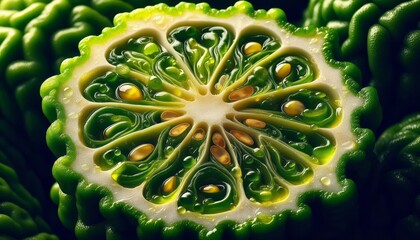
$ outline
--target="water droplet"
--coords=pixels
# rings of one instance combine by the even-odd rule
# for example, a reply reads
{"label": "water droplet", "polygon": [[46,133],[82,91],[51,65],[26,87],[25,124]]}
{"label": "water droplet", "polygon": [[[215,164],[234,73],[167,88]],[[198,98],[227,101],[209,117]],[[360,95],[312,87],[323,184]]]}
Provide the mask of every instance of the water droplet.
{"label": "water droplet", "polygon": [[177,208],[177,212],[180,214],[185,214],[186,213],[186,209],[184,207],[180,206]]}
{"label": "water droplet", "polygon": [[174,150],[174,147],[171,146],[167,146],[166,148],[165,146],[164,153],[167,158],[170,154],[172,154]]}
{"label": "water droplet", "polygon": [[349,149],[354,148],[355,144],[353,141],[347,141],[346,143],[345,141],[342,145],[343,148]]}
{"label": "water droplet", "polygon": [[159,91],[163,89],[163,83],[161,79],[155,76],[152,76],[148,82],[147,84],[149,88],[153,89],[151,90]]}
{"label": "water droplet", "polygon": [[272,215],[264,214],[260,212],[260,213],[257,214],[257,219],[261,221],[262,223],[267,224],[271,223],[273,221],[274,217]]}
{"label": "water droplet", "polygon": [[310,40],[310,44],[314,44],[318,42],[320,40],[317,38],[313,38]]}
{"label": "water droplet", "polygon": [[114,155],[116,156],[120,156],[121,154],[121,150],[118,148],[117,147],[114,151]]}
{"label": "water droplet", "polygon": [[183,166],[185,169],[189,169],[193,167],[196,163],[196,159],[195,158],[191,156],[188,156],[184,158],[182,162]]}
{"label": "water droplet", "polygon": [[164,28],[166,28],[169,21],[170,20],[165,17],[166,16],[159,15],[155,15],[157,16],[154,16],[151,20],[159,27],[163,29]]}
{"label": "water droplet", "polygon": [[144,54],[149,56],[160,52],[160,49],[158,45],[154,43],[150,42],[151,43],[147,43],[144,47],[143,52]]}
{"label": "water droplet", "polygon": [[264,190],[260,192],[259,195],[263,201],[266,201],[271,200],[272,196],[272,195],[271,191]]}
{"label": "water droplet", "polygon": [[70,101],[70,99],[66,97],[62,98],[63,105],[64,104],[68,104]]}
{"label": "water droplet", "polygon": [[265,156],[265,155],[264,151],[260,148],[254,148],[253,151],[254,155],[259,158],[261,158]]}
{"label": "water droplet", "polygon": [[329,186],[331,183],[331,181],[329,177],[322,177],[320,180],[321,183],[325,186]]}
{"label": "water droplet", "polygon": [[87,171],[89,170],[89,168],[88,164],[82,164],[81,166],[82,170]]}
{"label": "water droplet", "polygon": [[118,74],[122,76],[128,76],[130,72],[130,70],[128,66],[124,64],[119,64],[115,67],[117,68],[115,69]]}
{"label": "water droplet", "polygon": [[250,157],[252,156],[247,155],[245,157],[244,155],[244,160],[245,164],[246,164],[250,165],[254,163],[254,158]]}
{"label": "water droplet", "polygon": [[72,112],[68,114],[68,118],[73,119],[75,119],[79,117],[79,114],[74,112]]}
{"label": "water droplet", "polygon": [[318,126],[314,124],[311,124],[310,127],[311,130],[317,130],[318,128]]}
{"label": "water droplet", "polygon": [[238,168],[237,166],[233,168],[232,168],[231,172],[233,176],[237,178],[241,178],[242,174],[242,172],[239,166]]}
{"label": "water droplet", "polygon": [[74,92],[72,88],[69,87],[65,87],[63,90],[63,96],[67,98],[71,98],[69,97],[73,96]]}

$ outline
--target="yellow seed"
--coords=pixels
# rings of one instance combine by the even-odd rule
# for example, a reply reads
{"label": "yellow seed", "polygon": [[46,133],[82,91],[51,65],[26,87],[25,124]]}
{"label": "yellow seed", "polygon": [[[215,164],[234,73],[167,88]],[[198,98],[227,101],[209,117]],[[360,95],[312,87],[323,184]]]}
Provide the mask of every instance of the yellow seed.
{"label": "yellow seed", "polygon": [[230,164],[231,161],[229,153],[223,148],[219,146],[215,145],[212,145],[210,149],[211,154],[215,157],[217,161],[224,165],[226,165]]}
{"label": "yellow seed", "polygon": [[260,43],[256,42],[249,42],[245,44],[243,48],[243,51],[245,55],[250,55],[261,51],[262,49],[262,45]]}
{"label": "yellow seed", "polygon": [[220,190],[218,186],[213,184],[208,184],[210,185],[203,186],[201,189],[202,192],[207,193],[216,193],[220,192]]}
{"label": "yellow seed", "polygon": [[224,148],[226,147],[226,143],[223,137],[220,133],[217,132],[213,134],[212,138],[212,142],[216,145],[222,147],[220,148]]}
{"label": "yellow seed", "polygon": [[168,194],[172,192],[176,189],[177,183],[177,178],[174,176],[172,176],[170,177],[164,181],[163,186],[162,184],[162,189],[165,194]]}
{"label": "yellow seed", "polygon": [[235,90],[234,91],[230,93],[229,97],[228,97],[230,101],[235,101],[243,99],[250,96],[254,93],[254,87],[249,85],[242,88]]}
{"label": "yellow seed", "polygon": [[143,144],[135,148],[130,152],[128,156],[128,160],[133,161],[140,161],[145,159],[153,152],[154,148],[155,147],[151,144]]}
{"label": "yellow seed", "polygon": [[255,128],[261,128],[261,129],[266,127],[266,123],[262,121],[255,119],[246,119],[244,122],[247,126]]}
{"label": "yellow seed", "polygon": [[291,64],[287,63],[284,63],[277,65],[275,71],[276,76],[280,79],[283,79],[288,76],[291,72]]}
{"label": "yellow seed", "polygon": [[120,99],[130,101],[136,101],[141,100],[143,99],[143,95],[139,88],[133,84],[129,83],[124,83],[118,87],[118,91],[117,92]]}
{"label": "yellow seed", "polygon": [[303,103],[299,101],[295,100],[292,100],[288,102],[283,106],[283,111],[290,116],[297,116],[301,114],[305,109],[305,107]]}
{"label": "yellow seed", "polygon": [[197,129],[192,138],[195,140],[199,141],[204,139],[205,135],[205,131],[201,128],[200,128],[198,129]]}
{"label": "yellow seed", "polygon": [[175,118],[180,117],[178,116],[182,115],[176,112],[169,111],[165,111],[161,113],[161,118],[163,121],[167,121],[172,119]]}
{"label": "yellow seed", "polygon": [[251,136],[244,132],[236,130],[231,130],[230,133],[236,138],[243,143],[249,146],[252,146],[254,143],[254,141]]}
{"label": "yellow seed", "polygon": [[170,130],[169,135],[173,137],[176,137],[180,135],[186,130],[187,130],[190,125],[189,123],[181,123],[174,127]]}

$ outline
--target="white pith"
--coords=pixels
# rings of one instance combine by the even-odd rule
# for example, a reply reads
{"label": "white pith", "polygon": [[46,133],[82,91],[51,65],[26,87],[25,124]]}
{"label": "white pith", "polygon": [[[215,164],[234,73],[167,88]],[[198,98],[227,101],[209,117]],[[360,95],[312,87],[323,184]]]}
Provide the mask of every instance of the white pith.
{"label": "white pith", "polygon": [[[114,35],[113,39],[100,45],[94,45],[91,51],[91,56],[87,62],[76,67],[73,72],[72,79],[63,85],[60,94],[67,116],[65,133],[71,138],[77,151],[72,167],[75,171],[79,173],[89,182],[104,186],[111,191],[116,202],[124,202],[138,209],[152,219],[164,219],[168,225],[181,220],[191,220],[204,226],[210,230],[219,222],[225,220],[232,220],[242,223],[261,214],[269,216],[287,209],[297,209],[296,200],[301,194],[310,190],[321,189],[330,192],[340,192],[342,188],[337,181],[335,171],[339,158],[346,152],[355,149],[356,138],[352,133],[350,115],[356,108],[362,105],[362,100],[348,91],[343,83],[342,73],[327,64],[322,53],[323,35],[315,36],[310,38],[298,37],[281,28],[272,20],[256,20],[242,14],[225,19],[211,17],[195,12],[189,12],[181,16],[157,15],[146,20],[133,21],[129,22],[124,34]],[[243,190],[239,187],[240,201],[233,210],[217,214],[202,215],[197,213],[188,212],[181,214],[177,212],[177,201],[171,201],[165,204],[154,204],[144,198],[143,193],[144,184],[131,189],[122,187],[111,178],[112,171],[117,167],[107,171],[101,170],[93,161],[93,154],[98,149],[87,148],[81,140],[79,118],[84,108],[90,105],[105,106],[109,103],[93,103],[86,100],[82,97],[79,81],[94,69],[105,68],[111,70],[115,68],[107,62],[105,55],[110,48],[121,42],[129,36],[141,36],[141,32],[145,29],[149,32],[153,31],[154,35],[158,37],[163,46],[174,56],[178,55],[166,40],[168,32],[175,26],[188,25],[195,22],[213,25],[229,26],[233,31],[233,36],[240,36],[245,29],[257,26],[271,33],[282,42],[279,51],[290,48],[300,49],[313,59],[319,72],[318,78],[306,86],[328,86],[332,89],[337,89],[336,93],[341,101],[342,111],[342,119],[336,126],[324,130],[334,137],[337,149],[331,160],[326,165],[311,165],[314,175],[311,181],[306,184],[298,185],[287,185],[290,194],[286,199],[278,203],[263,205],[249,201]],[[206,122],[209,126],[220,125],[228,122],[224,115],[235,112],[231,104],[223,102],[220,98],[211,94],[209,90],[204,89],[205,95],[199,94],[193,89],[189,89],[189,94],[195,97],[195,101],[187,102],[184,108],[187,117],[199,122]],[[189,69],[178,57],[179,63],[184,70]],[[329,179],[331,184],[325,184],[325,179]],[[240,185],[242,181],[240,177],[236,180]],[[192,72],[186,73],[192,79]]]}

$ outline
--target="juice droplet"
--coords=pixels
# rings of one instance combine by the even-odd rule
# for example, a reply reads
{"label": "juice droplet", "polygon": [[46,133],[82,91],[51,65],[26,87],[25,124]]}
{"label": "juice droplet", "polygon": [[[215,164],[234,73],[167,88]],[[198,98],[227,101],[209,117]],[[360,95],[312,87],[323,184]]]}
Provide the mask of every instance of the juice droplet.
{"label": "juice droplet", "polygon": [[190,124],[188,123],[181,123],[174,127],[170,130],[169,135],[173,137],[176,137],[180,135],[186,131],[184,130],[187,130],[189,128]]}
{"label": "juice droplet", "polygon": [[215,145],[212,145],[210,149],[211,154],[215,157],[217,161],[224,165],[226,165],[230,164],[231,161],[229,153],[223,148],[219,146]]}
{"label": "juice droplet", "polygon": [[248,126],[254,128],[258,128],[262,129],[266,127],[266,123],[262,121],[255,119],[247,119],[243,122]]}
{"label": "juice droplet", "polygon": [[243,52],[245,55],[249,55],[262,51],[262,45],[260,43],[256,42],[249,42],[245,44],[243,48]]}
{"label": "juice droplet", "polygon": [[226,143],[223,137],[220,133],[217,132],[212,135],[212,142],[216,145],[222,147],[220,148],[224,148],[226,147]]}
{"label": "juice droplet", "polygon": [[242,88],[235,90],[229,94],[229,95],[228,99],[231,101],[235,101],[240,100],[246,98],[250,96],[254,93],[254,89],[253,86],[249,85]]}
{"label": "juice droplet", "polygon": [[143,144],[135,148],[130,152],[128,156],[128,160],[133,161],[139,161],[143,160],[149,156],[153,151],[154,149],[154,145],[150,144]]}
{"label": "juice droplet", "polygon": [[292,100],[283,105],[283,110],[287,115],[292,116],[297,116],[301,114],[305,109],[305,105],[301,102],[296,100]]}
{"label": "juice droplet", "polygon": [[120,85],[117,90],[117,93],[120,99],[130,101],[136,101],[141,100],[143,99],[143,95],[139,88],[135,85],[130,83],[125,83],[121,85]]}
{"label": "juice droplet", "polygon": [[288,76],[291,72],[291,64],[287,63],[282,63],[277,65],[275,70],[275,74],[279,79],[283,79]]}
{"label": "juice droplet", "polygon": [[245,144],[246,145],[250,146],[254,145],[254,141],[250,135],[244,132],[236,130],[231,130],[230,133],[237,139],[241,142]]}

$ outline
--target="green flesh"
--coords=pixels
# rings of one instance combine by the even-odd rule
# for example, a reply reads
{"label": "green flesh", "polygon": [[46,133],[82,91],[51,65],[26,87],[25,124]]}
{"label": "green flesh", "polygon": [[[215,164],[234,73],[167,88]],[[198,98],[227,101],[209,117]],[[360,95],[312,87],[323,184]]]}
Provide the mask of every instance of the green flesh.
{"label": "green flesh", "polygon": [[[222,97],[228,95],[227,102],[239,102],[235,105],[242,122],[237,126],[225,127],[221,130],[228,138],[223,137],[225,143],[221,155],[230,159],[235,155],[239,168],[234,170],[234,161],[225,163],[216,152],[205,153],[209,138],[219,131],[212,129],[198,141],[192,138],[195,128],[190,126],[177,136],[171,136],[170,131],[176,126],[166,124],[162,114],[171,106],[181,115],[184,110],[183,105],[172,105],[178,102],[166,85],[173,85],[189,89],[185,71],[155,37],[145,35],[139,38],[131,38],[109,51],[108,62],[116,66],[116,70],[84,80],[83,96],[89,101],[97,103],[118,103],[112,107],[90,108],[81,122],[86,146],[95,148],[104,147],[96,153],[95,162],[103,171],[113,169],[112,178],[122,186],[132,188],[145,183],[143,194],[149,201],[160,204],[178,199],[178,208],[204,214],[225,212],[235,207],[238,198],[236,178],[231,175],[240,168],[246,197],[251,201],[262,203],[278,202],[287,197],[289,191],[283,180],[293,185],[301,185],[311,180],[313,173],[312,164],[326,164],[335,152],[334,140],[324,133],[317,131],[318,127],[330,127],[337,124],[340,119],[340,106],[335,103],[328,90],[290,88],[314,81],[317,73],[313,63],[299,51],[287,51],[279,55],[274,53],[280,46],[279,41],[269,35],[247,33],[243,36],[236,36],[225,27],[216,25],[209,27],[180,26],[169,32],[168,41],[194,75],[196,81],[212,90],[218,85],[217,93]],[[128,84],[141,92],[141,98],[134,100],[119,96],[118,89]],[[149,143],[155,148],[140,160],[134,160],[131,156],[137,147]],[[299,101],[305,107],[292,115],[284,108],[289,101]],[[252,86],[252,94],[232,100],[234,92]],[[250,42],[260,44],[261,50],[246,55],[245,45]],[[257,118],[266,125],[263,129],[246,125],[246,120]],[[220,187],[220,192],[209,194],[198,190],[210,184]],[[163,190],[165,182],[173,176],[177,177],[168,193]],[[280,77],[276,72],[277,66],[289,64],[290,68]],[[226,70],[232,73],[224,84],[217,80],[217,76],[223,76]],[[139,111],[137,106],[155,106],[156,110]],[[241,136],[232,132],[240,130],[247,139],[241,141]],[[206,179],[213,175],[227,176],[221,179]],[[237,116],[229,114],[229,119],[234,122],[238,121]],[[182,164],[185,159],[193,159],[188,166]],[[185,119],[178,122],[190,124],[191,120]],[[237,64],[224,69],[231,61]],[[297,150],[297,156],[292,153],[291,149]],[[243,142],[250,138],[253,143]],[[241,116],[246,113],[248,117]]]}

